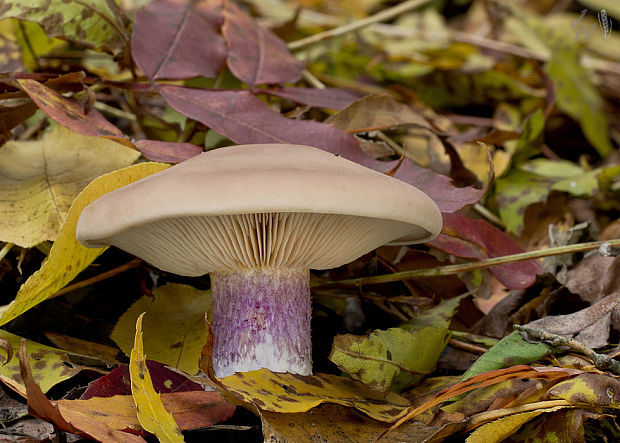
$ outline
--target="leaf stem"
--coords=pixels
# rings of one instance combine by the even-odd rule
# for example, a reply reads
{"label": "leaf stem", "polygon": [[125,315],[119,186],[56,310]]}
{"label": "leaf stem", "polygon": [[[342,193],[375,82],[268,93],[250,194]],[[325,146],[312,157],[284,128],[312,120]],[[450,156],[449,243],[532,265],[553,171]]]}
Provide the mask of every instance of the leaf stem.
{"label": "leaf stem", "polygon": [[350,285],[377,284],[395,282],[415,278],[423,278],[450,275],[511,263],[557,255],[587,251],[597,249],[602,245],[607,243],[612,247],[620,247],[620,239],[583,243],[527,252],[482,260],[473,262],[407,271],[390,274],[334,281],[326,283],[322,282],[311,285],[314,288],[323,288],[337,286]]}
{"label": "leaf stem", "polygon": [[355,21],[339,27],[301,39],[289,43],[287,47],[291,50],[297,50],[324,40],[340,36],[358,30],[371,24],[389,20],[403,13],[419,7],[431,1],[429,0],[409,0],[392,7],[384,10],[380,12],[360,20]]}

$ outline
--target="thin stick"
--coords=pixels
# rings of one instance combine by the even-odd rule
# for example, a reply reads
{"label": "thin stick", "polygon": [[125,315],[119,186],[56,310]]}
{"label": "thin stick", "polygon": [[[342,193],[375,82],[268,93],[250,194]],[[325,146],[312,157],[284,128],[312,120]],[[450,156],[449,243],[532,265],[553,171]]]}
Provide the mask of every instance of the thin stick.
{"label": "thin stick", "polygon": [[597,249],[603,244],[607,243],[612,247],[620,247],[620,238],[615,240],[591,242],[551,248],[499,257],[467,263],[407,271],[390,274],[335,281],[324,283],[318,283],[310,286],[322,288],[335,286],[348,285],[376,284],[393,282],[415,278],[423,278],[450,275],[516,262],[569,253],[573,253],[587,251]]}
{"label": "thin stick", "polygon": [[95,276],[88,279],[83,280],[70,285],[66,286],[55,293],[49,298],[54,298],[63,295],[67,293],[90,285],[105,279],[109,278],[133,268],[139,266],[142,262],[142,260],[137,258],[130,261],[125,264]]}
{"label": "thin stick", "polygon": [[541,330],[518,325],[514,325],[514,329],[524,332],[532,339],[545,342],[556,348],[563,346],[568,347],[570,350],[581,353],[591,359],[596,367],[601,370],[609,370],[620,375],[620,362],[615,360],[604,354],[599,354],[589,348],[579,341]]}
{"label": "thin stick", "polygon": [[389,20],[403,13],[419,7],[431,1],[429,0],[408,0],[393,7],[384,10],[378,13],[365,18],[333,29],[298,40],[289,43],[287,47],[291,50],[300,49],[318,42],[346,34],[358,30],[371,24]]}

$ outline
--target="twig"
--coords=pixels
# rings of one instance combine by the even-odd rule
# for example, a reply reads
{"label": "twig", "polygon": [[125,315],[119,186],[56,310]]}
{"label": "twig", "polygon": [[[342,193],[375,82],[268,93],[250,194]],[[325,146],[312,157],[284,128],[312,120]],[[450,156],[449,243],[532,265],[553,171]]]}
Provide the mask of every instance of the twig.
{"label": "twig", "polygon": [[489,350],[486,348],[451,338],[448,343],[451,347],[467,352],[480,355],[485,353]]}
{"label": "twig", "polygon": [[112,269],[101,274],[95,276],[88,279],[83,280],[70,285],[66,286],[55,293],[49,298],[54,298],[63,295],[67,293],[90,285],[102,280],[104,280],[138,266],[142,263],[142,260],[136,258],[118,267]]}
{"label": "twig", "polygon": [[477,212],[491,222],[497,225],[498,226],[503,227],[505,226],[501,219],[481,204],[480,203],[476,203],[473,207],[476,211]]}
{"label": "twig", "polygon": [[591,359],[596,367],[601,370],[609,370],[620,375],[620,362],[615,360],[604,354],[599,354],[578,341],[573,339],[564,337],[541,330],[518,325],[514,325],[514,329],[526,333],[529,338],[545,342],[556,348],[563,346],[568,348],[573,351],[581,353]]}
{"label": "twig", "polygon": [[300,49],[318,42],[346,34],[358,30],[371,24],[389,20],[403,13],[411,10],[430,2],[430,0],[408,0],[393,7],[384,10],[378,13],[365,18],[342,26],[295,41],[289,43],[287,47],[291,50]]}
{"label": "twig", "polygon": [[423,278],[450,275],[511,263],[528,260],[569,253],[582,252],[597,249],[603,244],[609,243],[611,247],[620,246],[620,238],[615,240],[591,242],[551,248],[498,257],[467,263],[407,271],[390,274],[335,281],[324,283],[319,283],[310,286],[323,288],[335,286],[350,285],[376,284],[393,282],[415,278]]}

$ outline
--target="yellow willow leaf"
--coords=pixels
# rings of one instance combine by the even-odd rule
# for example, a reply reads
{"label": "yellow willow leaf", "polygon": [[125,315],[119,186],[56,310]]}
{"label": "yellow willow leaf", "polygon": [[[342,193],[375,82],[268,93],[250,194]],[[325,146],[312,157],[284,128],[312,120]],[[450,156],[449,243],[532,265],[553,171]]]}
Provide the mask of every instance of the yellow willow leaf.
{"label": "yellow willow leaf", "polygon": [[205,323],[205,312],[211,311],[211,295],[209,290],[203,291],[196,289],[191,286],[182,284],[168,284],[153,290],[153,296],[143,296],[137,301],[121,316],[112,333],[111,337],[126,355],[130,354],[135,333],[135,321],[142,311],[150,313],[143,322],[147,333],[144,344],[145,352],[151,359],[176,368],[188,374],[196,374],[199,369],[198,364],[202,349],[207,339],[208,332]]}
{"label": "yellow willow leaf", "polygon": [[362,383],[352,379],[328,374],[317,374],[313,376],[304,376],[286,373],[275,373],[265,369],[252,371],[234,374],[219,380],[225,390],[236,395],[244,401],[255,405],[262,410],[283,413],[296,413],[308,411],[322,403],[334,403],[356,408],[374,419],[385,422],[395,422],[407,413],[411,403],[404,398],[394,393],[383,394],[372,390]]}
{"label": "yellow willow leaf", "polygon": [[132,395],[134,399],[138,419],[142,427],[149,432],[153,433],[158,438],[160,442],[183,442],[184,438],[171,413],[166,410],[160,396],[153,387],[149,371],[146,365],[146,357],[143,350],[142,329],[142,323],[143,313],[137,318],[134,347],[131,353],[129,369],[130,370],[131,386]]}
{"label": "yellow willow leaf", "polygon": [[0,310],[0,325],[7,323],[41,302],[45,300],[72,280],[101,254],[106,248],[85,248],[77,241],[75,232],[80,213],[87,205],[102,195],[115,189],[167,168],[169,165],[158,163],[142,163],[106,174],[92,181],[74,200],[47,259],[39,270],[32,275],[20,288],[15,300]]}
{"label": "yellow willow leaf", "polygon": [[104,174],[130,165],[136,161],[140,153],[108,139],[83,136],[61,126],[56,125],[38,141],[8,141],[0,151],[0,240],[14,243],[23,247],[31,247],[46,240],[55,240],[66,217],[73,200],[85,186],[95,178]]}

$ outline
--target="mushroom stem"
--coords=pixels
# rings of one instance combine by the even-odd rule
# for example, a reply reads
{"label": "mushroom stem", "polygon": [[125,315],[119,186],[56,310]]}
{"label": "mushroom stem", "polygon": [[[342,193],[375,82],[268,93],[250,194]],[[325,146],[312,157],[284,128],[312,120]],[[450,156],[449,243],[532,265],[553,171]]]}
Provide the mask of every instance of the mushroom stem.
{"label": "mushroom stem", "polygon": [[222,272],[214,272],[210,273],[213,299],[212,312],[214,335],[213,363],[215,374],[220,378],[238,372],[242,372],[266,368],[276,372],[286,372],[310,376],[312,371],[310,319],[311,321],[311,303],[308,269],[289,269],[259,268]]}

